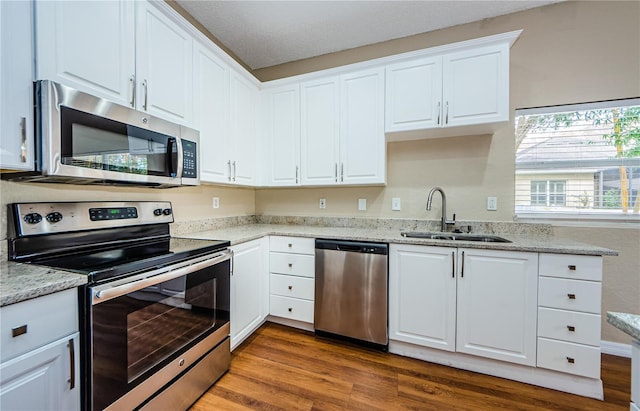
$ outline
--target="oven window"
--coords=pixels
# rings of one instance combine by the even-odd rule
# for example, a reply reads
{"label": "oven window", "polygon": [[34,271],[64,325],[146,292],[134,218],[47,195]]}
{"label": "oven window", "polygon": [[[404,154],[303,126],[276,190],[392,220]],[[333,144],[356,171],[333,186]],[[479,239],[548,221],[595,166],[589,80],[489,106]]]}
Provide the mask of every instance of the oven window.
{"label": "oven window", "polygon": [[94,409],[104,408],[205,337],[229,322],[229,290],[230,284],[229,271],[230,265],[227,261],[211,267],[121,296],[96,305],[92,306],[92,356]]}

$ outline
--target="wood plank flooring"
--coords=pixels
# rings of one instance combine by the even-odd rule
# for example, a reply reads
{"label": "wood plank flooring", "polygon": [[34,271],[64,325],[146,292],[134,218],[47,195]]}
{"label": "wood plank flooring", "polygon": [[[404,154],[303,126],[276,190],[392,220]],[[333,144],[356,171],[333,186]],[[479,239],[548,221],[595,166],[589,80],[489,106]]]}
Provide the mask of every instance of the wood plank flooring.
{"label": "wood plank flooring", "polygon": [[408,358],[317,338],[311,333],[270,323],[266,323],[233,352],[230,370],[192,406],[191,411],[228,410],[482,410],[494,409],[515,410],[628,410],[630,398],[630,359],[606,355],[602,356],[602,378],[604,383],[605,401],[591,399],[503,379],[456,369]]}

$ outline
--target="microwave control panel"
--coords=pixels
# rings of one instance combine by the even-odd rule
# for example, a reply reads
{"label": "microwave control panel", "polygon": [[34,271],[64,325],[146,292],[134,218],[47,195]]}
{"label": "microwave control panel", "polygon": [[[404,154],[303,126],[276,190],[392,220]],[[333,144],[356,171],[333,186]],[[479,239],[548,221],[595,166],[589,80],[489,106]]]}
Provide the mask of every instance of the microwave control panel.
{"label": "microwave control panel", "polygon": [[182,178],[197,178],[197,147],[196,143],[188,140],[182,140],[183,156],[183,165]]}

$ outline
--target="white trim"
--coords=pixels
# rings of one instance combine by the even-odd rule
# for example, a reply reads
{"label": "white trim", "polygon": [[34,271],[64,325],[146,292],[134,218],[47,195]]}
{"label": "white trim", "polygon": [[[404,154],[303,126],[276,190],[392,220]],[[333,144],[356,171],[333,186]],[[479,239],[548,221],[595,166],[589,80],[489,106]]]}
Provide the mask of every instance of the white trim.
{"label": "white trim", "polygon": [[623,107],[636,106],[640,105],[640,98],[628,98],[626,99],[619,99],[603,101],[571,104],[550,106],[529,108],[520,108],[515,110],[515,116],[537,115],[564,112],[569,112],[616,107]]}
{"label": "white trim", "polygon": [[630,344],[626,344],[614,342],[606,341],[603,340],[600,347],[603,354],[615,355],[620,357],[631,358],[632,351]]}
{"label": "white trim", "polygon": [[313,323],[309,323],[270,315],[268,315],[266,321],[290,327],[312,332],[316,331],[315,330]]}
{"label": "white trim", "polygon": [[602,380],[589,378],[540,368],[521,365],[458,353],[423,347],[412,344],[389,340],[389,352],[400,355],[461,369],[522,382],[556,390],[602,400],[604,397]]}

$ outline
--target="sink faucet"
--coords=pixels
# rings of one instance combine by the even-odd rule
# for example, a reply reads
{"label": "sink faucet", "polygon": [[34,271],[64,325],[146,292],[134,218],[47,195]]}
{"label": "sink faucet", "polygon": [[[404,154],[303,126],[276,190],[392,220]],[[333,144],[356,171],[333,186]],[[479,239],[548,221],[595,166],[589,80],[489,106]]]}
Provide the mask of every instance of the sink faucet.
{"label": "sink faucet", "polygon": [[455,214],[453,214],[453,220],[446,220],[446,196],[442,188],[438,187],[434,187],[429,192],[427,201],[426,210],[429,211],[431,210],[433,196],[436,191],[441,193],[442,201],[442,206],[441,229],[442,232],[446,232],[447,225],[455,225]]}

